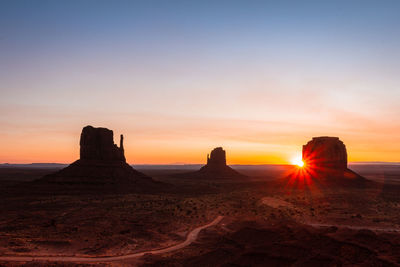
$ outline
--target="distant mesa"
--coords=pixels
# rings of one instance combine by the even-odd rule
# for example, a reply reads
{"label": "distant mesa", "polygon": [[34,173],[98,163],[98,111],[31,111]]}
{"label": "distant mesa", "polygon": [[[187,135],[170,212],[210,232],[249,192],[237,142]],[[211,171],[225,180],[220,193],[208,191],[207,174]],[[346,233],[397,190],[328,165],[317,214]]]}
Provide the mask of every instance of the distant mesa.
{"label": "distant mesa", "polygon": [[303,146],[302,155],[305,170],[309,173],[310,176],[315,176],[319,178],[324,177],[348,178],[348,180],[359,181],[366,179],[347,168],[347,162],[348,164],[346,145],[337,137],[333,137],[323,136],[321,137],[315,137],[305,145]]}
{"label": "distant mesa", "polygon": [[214,149],[213,149],[210,154],[207,155],[207,165],[209,166],[213,166],[217,167],[222,166],[226,166],[226,154],[225,149],[224,151],[222,147],[218,147]]}
{"label": "distant mesa", "polygon": [[314,166],[317,168],[322,170],[327,169],[339,170],[340,171],[347,169],[347,152],[346,147],[342,141],[337,137],[330,137],[325,136],[321,137],[315,137],[305,145],[303,147],[302,154],[303,162],[305,162],[306,166]]}
{"label": "distant mesa", "polygon": [[221,147],[217,147],[212,150],[210,154],[207,155],[207,164],[198,171],[194,173],[199,175],[218,178],[219,177],[225,178],[238,177],[245,177],[245,176],[234,170],[226,164],[226,154],[225,150]]}
{"label": "distant mesa", "polygon": [[142,185],[151,185],[155,183],[151,178],[136,170],[126,163],[123,144],[123,135],[120,136],[120,146],[118,147],[113,140],[113,131],[106,128],[96,128],[91,126],[87,126],[83,128],[80,138],[80,159],[76,161],[67,167],[53,174],[48,175],[39,180],[42,182],[61,184],[70,184],[81,185],[85,184],[96,185],[103,184],[108,185],[112,184],[117,185],[125,185],[129,184]]}

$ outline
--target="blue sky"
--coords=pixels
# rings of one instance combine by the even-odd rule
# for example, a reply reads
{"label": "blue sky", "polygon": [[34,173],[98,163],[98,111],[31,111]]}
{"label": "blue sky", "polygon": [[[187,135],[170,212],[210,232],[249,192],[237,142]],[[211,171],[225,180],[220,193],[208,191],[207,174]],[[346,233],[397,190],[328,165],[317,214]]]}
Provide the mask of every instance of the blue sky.
{"label": "blue sky", "polygon": [[[0,1],[0,138],[0,146],[5,148],[0,154],[0,162],[71,161],[77,156],[76,139],[81,128],[87,124],[112,128],[126,134],[131,160],[142,163],[200,162],[204,153],[214,146],[223,145],[231,151],[232,163],[264,163],[284,162],[299,150],[302,144],[315,135],[338,135],[351,148],[350,159],[398,161],[399,137],[394,133],[399,129],[400,71],[400,2],[396,1]],[[44,142],[50,146],[45,150],[37,147]],[[14,144],[21,152],[16,153],[10,144]]]}

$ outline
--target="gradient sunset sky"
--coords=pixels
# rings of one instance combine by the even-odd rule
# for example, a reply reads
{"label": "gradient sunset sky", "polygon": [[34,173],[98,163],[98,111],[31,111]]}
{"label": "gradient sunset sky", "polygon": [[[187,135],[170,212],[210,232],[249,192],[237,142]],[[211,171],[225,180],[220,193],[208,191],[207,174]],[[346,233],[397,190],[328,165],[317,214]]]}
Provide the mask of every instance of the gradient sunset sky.
{"label": "gradient sunset sky", "polygon": [[301,152],[302,145],[316,135],[338,136],[347,146],[350,161],[400,161],[400,1],[351,1],[89,1],[8,1],[0,0],[0,163],[60,162],[69,163],[79,158],[79,138],[82,127],[89,125],[113,129],[117,144],[119,134],[124,133],[126,157],[129,163],[204,163],[208,152],[216,146],[224,146],[229,164],[287,163]]}

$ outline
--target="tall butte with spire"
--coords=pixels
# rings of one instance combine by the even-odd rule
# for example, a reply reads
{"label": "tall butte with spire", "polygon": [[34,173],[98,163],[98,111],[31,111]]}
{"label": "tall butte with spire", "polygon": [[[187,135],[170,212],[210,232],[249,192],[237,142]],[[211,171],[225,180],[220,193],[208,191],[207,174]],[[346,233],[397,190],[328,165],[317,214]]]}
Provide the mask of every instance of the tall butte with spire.
{"label": "tall butte with spire", "polygon": [[117,161],[127,162],[126,161],[124,153],[123,140],[123,135],[120,136],[120,147],[114,144],[113,137],[113,131],[106,128],[95,128],[91,126],[87,126],[83,128],[80,139],[80,161],[102,161],[106,162]]}
{"label": "tall butte with spire", "polygon": [[114,145],[113,135],[113,131],[106,128],[96,128],[91,126],[87,126],[82,129],[80,137],[80,158],[67,167],[55,173],[43,177],[40,182],[57,184],[92,185],[134,185],[136,186],[157,184],[151,178],[136,170],[126,163],[126,159],[124,154],[123,135],[120,136],[120,146]]}

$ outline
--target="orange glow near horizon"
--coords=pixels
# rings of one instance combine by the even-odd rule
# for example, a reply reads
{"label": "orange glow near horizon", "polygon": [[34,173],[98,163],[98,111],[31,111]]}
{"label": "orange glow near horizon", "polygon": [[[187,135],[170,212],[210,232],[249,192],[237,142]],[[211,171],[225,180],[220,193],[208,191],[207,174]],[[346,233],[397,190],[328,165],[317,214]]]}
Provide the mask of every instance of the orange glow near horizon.
{"label": "orange glow near horizon", "polygon": [[[227,151],[227,163],[252,165],[265,164],[290,164],[301,165],[301,146],[315,136],[324,135],[324,132],[311,129],[306,132],[302,132],[302,127],[293,126],[293,132],[289,135],[283,133],[288,129],[279,129],[279,124],[275,124],[253,121],[219,120],[211,119],[197,120],[194,126],[191,120],[156,116],[146,117],[142,116],[138,121],[128,124],[108,121],[94,120],[91,124],[96,127],[102,126],[114,130],[114,142],[118,144],[120,134],[124,134],[126,161],[132,164],[205,164],[207,154],[215,147],[221,146]],[[7,127],[0,134],[0,163],[27,163],[40,162],[71,163],[79,158],[79,138],[82,127],[90,123],[80,122],[73,125],[56,124],[37,129],[33,124],[23,128]],[[366,161],[377,161],[398,162],[399,142],[392,142],[393,138],[386,137],[376,141],[356,135],[332,133],[331,136],[339,136],[346,145],[349,157],[349,162]]]}
{"label": "orange glow near horizon", "polygon": [[[167,138],[165,142],[157,140],[148,140],[132,137],[126,134],[125,153],[128,164],[205,164],[207,154],[215,147],[219,146],[219,142],[212,142],[212,144],[207,144],[206,140],[179,140]],[[2,151],[0,151],[0,163],[34,163],[38,162],[47,163],[71,163],[79,158],[79,132],[69,137],[51,138],[40,138],[36,136],[26,137],[17,142],[14,141],[9,137],[2,139]],[[250,165],[267,164],[291,164],[304,169],[305,165],[297,151],[302,144],[301,140],[298,145],[289,147],[278,144],[272,147],[268,145],[262,144],[230,141],[225,143],[221,142],[223,147],[227,152],[227,164],[234,164]],[[379,152],[367,151],[365,152],[348,150],[349,156],[349,162],[360,161],[375,161],[383,160],[397,162],[396,154],[393,157],[381,158]]]}
{"label": "orange glow near horizon", "polygon": [[304,167],[304,162],[301,155],[297,155],[299,156],[296,156],[291,159],[291,163],[294,165],[298,166],[299,167]]}
{"label": "orange glow near horizon", "polygon": [[[241,119],[239,118],[219,117],[167,115],[158,113],[141,113],[109,115],[97,112],[84,114],[74,113],[55,112],[50,109],[36,110],[18,108],[19,114],[0,107],[3,117],[12,120],[13,124],[5,123],[0,134],[0,163],[21,163],[44,162],[71,163],[79,158],[79,139],[82,127],[89,125],[108,128],[114,130],[114,142],[118,145],[120,133],[125,136],[124,145],[127,162],[134,164],[205,164],[207,154],[215,147],[221,146],[227,151],[227,164],[295,164],[292,159],[296,156],[300,158],[302,145],[307,143],[312,137],[326,135],[339,137],[347,147],[349,162],[372,161],[399,162],[400,141],[398,133],[400,129],[392,124],[388,128],[383,124],[375,125],[363,124],[345,121],[341,124],[327,121],[327,126],[312,120],[297,122]],[[62,117],[72,119],[62,121]]]}

